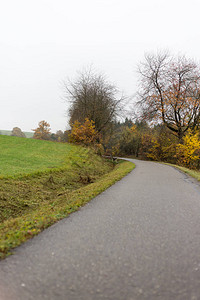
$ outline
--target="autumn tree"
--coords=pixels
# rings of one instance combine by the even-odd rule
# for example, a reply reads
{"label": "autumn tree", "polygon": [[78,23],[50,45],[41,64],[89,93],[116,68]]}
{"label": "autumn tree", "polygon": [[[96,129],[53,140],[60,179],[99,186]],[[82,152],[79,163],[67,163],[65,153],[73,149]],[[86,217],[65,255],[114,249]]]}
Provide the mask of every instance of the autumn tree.
{"label": "autumn tree", "polygon": [[95,127],[97,131],[103,135],[109,130],[113,122],[116,118],[122,108],[123,97],[119,97],[119,92],[117,88],[113,85],[108,82],[103,75],[94,73],[94,72],[90,70],[80,73],[78,77],[74,82],[68,81],[65,85],[65,96],[66,100],[70,103],[69,115],[70,119],[70,125],[73,125],[76,120],[82,123],[86,120],[84,119],[87,118],[94,121]]}
{"label": "autumn tree", "polygon": [[200,167],[200,144],[199,133],[197,132],[193,134],[190,129],[186,134],[183,139],[183,143],[177,145],[177,151],[176,155],[178,163],[189,168],[193,168],[195,169]]}
{"label": "autumn tree", "polygon": [[200,68],[196,63],[183,57],[174,58],[167,54],[159,53],[161,54],[155,55],[149,54],[145,56],[145,61],[139,65],[140,83],[140,87],[138,95],[139,97],[138,102],[142,112],[142,117],[148,120],[157,122],[158,123],[161,121],[181,140],[189,128],[193,131],[200,125]]}
{"label": "autumn tree", "polygon": [[38,123],[38,127],[35,129],[33,129],[34,133],[33,137],[34,139],[49,140],[50,138],[50,124],[48,123],[44,120]]}
{"label": "autumn tree", "polygon": [[99,133],[96,131],[94,121],[90,120],[87,117],[82,125],[79,121],[75,121],[72,127],[71,133],[69,136],[69,141],[75,143],[79,143],[87,145],[91,145],[97,143],[99,143]]}

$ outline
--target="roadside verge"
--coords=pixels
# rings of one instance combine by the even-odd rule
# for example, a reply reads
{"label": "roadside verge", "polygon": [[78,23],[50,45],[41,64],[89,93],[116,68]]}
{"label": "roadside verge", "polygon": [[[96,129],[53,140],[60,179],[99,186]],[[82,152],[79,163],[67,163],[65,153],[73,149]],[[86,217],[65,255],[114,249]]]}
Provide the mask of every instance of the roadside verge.
{"label": "roadside verge", "polygon": [[188,168],[176,165],[167,163],[163,163],[165,164],[173,167],[178,169],[184,173],[185,173],[190,176],[194,178],[198,181],[200,181],[200,171],[192,170],[193,169],[188,169]]}
{"label": "roadside verge", "polygon": [[66,217],[71,213],[76,211],[82,206],[88,202],[93,198],[105,190],[133,170],[135,166],[133,163],[127,161],[119,163],[111,172],[106,174],[101,178],[95,182],[88,185],[80,188],[71,192],[64,197],[58,197],[53,203],[49,204],[45,204],[41,205],[38,209],[32,212],[22,216],[16,218],[12,218],[7,220],[0,224],[0,259],[4,258],[11,253],[12,249],[18,246],[22,243],[36,235],[46,228],[60,220]]}

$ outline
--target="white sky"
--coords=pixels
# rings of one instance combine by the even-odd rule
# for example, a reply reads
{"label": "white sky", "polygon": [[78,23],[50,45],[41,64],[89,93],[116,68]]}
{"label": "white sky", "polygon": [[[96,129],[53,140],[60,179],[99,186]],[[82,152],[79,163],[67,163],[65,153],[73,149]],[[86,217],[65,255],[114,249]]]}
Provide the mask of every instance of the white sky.
{"label": "white sky", "polygon": [[200,56],[200,0],[88,0],[0,0],[0,99],[1,103],[0,130],[6,129],[11,131],[14,126],[20,127],[25,132],[37,127],[39,121],[44,120],[49,122],[53,132],[66,129],[68,121],[66,117],[67,104],[62,99],[63,94],[62,81],[69,77],[73,80],[77,71],[92,64],[97,71],[105,74],[110,82],[115,84],[129,96],[136,92],[137,75],[136,71],[138,63],[143,60],[145,52],[167,49],[173,54],[183,54],[198,61]]}

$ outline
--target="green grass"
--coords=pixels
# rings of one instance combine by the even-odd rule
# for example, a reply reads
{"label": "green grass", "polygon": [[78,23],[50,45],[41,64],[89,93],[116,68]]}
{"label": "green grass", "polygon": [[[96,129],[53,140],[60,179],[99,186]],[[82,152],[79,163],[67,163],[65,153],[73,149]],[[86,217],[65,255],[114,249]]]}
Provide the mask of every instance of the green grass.
{"label": "green grass", "polygon": [[81,154],[77,151],[77,146],[72,145],[65,143],[58,143],[46,141],[42,141],[33,139],[28,139],[16,137],[0,136],[0,176],[14,176],[22,174],[27,174],[39,171],[37,170],[43,171],[50,168],[54,168],[69,165],[71,160],[79,156],[84,157],[85,153],[83,150]]}
{"label": "green grass", "polygon": [[133,164],[129,162],[121,162],[116,165],[99,157],[90,149],[84,148],[79,146],[11,137],[4,137],[0,136],[0,143],[1,172],[0,187],[0,259],[9,254],[11,249],[19,245],[23,242],[55,222],[67,216],[111,185],[124,176],[134,168]]}

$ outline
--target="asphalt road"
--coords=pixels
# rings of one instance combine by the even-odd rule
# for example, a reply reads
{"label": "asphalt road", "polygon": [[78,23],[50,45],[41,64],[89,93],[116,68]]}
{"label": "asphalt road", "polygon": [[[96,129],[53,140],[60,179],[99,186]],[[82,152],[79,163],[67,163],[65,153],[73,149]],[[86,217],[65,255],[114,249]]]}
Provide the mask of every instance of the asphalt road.
{"label": "asphalt road", "polygon": [[92,300],[106,299],[119,300],[159,300],[193,300],[200,299],[200,186],[192,179],[172,167],[151,162],[135,161],[136,167],[129,175],[94,199],[79,211],[49,228],[36,237],[16,249],[15,254],[0,262],[0,300],[55,300],[73,300],[77,299]]}

